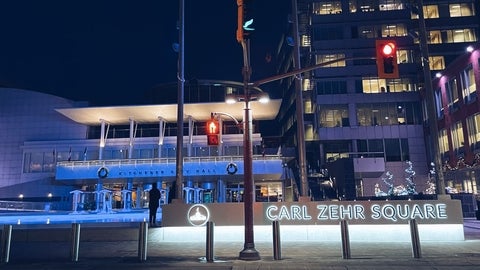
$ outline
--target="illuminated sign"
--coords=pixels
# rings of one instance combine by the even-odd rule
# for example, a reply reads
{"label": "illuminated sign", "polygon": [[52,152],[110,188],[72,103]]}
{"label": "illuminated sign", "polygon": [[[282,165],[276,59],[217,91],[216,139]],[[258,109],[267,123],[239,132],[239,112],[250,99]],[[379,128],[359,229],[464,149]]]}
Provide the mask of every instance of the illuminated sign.
{"label": "illuminated sign", "polygon": [[204,205],[200,204],[196,204],[192,206],[191,206],[187,213],[187,219],[190,224],[194,226],[201,226],[205,225],[208,221],[210,217],[210,214],[208,208]]}
{"label": "illuminated sign", "polygon": [[369,208],[359,204],[348,204],[344,205],[332,204],[317,204],[314,210],[306,205],[280,205],[282,206],[272,205],[268,206],[265,211],[265,216],[269,221],[282,220],[286,220],[291,221],[295,220],[302,221],[309,221],[313,219],[320,221],[337,220],[364,220],[368,219],[377,220],[388,220],[392,221],[416,219],[448,219],[445,203],[406,204],[400,203],[392,204],[388,203],[386,204],[371,204]]}
{"label": "illuminated sign", "polygon": [[[338,225],[340,220],[346,220],[352,225],[359,224],[363,225],[368,224],[407,224],[411,219],[415,219],[421,224],[463,224],[463,219],[460,200],[407,200],[373,201],[326,201],[294,202],[271,202],[267,203],[259,202],[254,202],[254,214],[253,219],[254,225],[271,225],[273,221],[279,221],[283,225]],[[200,226],[205,225],[207,221],[214,221],[217,226],[236,226],[244,224],[244,203],[209,203],[207,204],[169,204],[162,206],[162,226]]]}

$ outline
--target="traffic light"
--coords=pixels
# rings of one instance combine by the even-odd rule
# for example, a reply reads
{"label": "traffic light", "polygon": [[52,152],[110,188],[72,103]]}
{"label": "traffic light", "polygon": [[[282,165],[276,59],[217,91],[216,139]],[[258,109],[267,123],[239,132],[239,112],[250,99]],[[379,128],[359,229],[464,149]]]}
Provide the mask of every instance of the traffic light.
{"label": "traffic light", "polygon": [[206,124],[207,144],[208,145],[218,145],[219,143],[219,137],[220,129],[219,122],[213,118],[211,118]]}
{"label": "traffic light", "polygon": [[252,28],[253,21],[252,14],[252,4],[253,0],[237,0],[238,12],[236,37],[238,42],[242,42],[243,40],[248,39],[254,28]]}
{"label": "traffic light", "polygon": [[397,48],[396,41],[392,40],[376,40],[376,59],[378,75],[379,78],[387,79],[388,78],[399,78],[399,75],[397,59]]}

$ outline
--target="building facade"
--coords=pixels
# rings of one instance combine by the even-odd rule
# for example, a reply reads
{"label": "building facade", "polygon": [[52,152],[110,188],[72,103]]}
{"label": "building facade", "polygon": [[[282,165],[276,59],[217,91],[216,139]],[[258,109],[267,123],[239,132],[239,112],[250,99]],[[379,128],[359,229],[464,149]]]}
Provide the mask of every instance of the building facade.
{"label": "building facade", "polygon": [[[406,186],[405,178],[409,176],[409,162],[413,164],[417,192],[424,192],[428,187],[430,164],[433,159],[428,146],[428,135],[425,128],[428,124],[425,101],[420,94],[426,80],[432,79],[435,72],[443,70],[460,55],[464,54],[466,46],[478,42],[479,28],[479,2],[471,0],[463,1],[423,1],[423,8],[420,1],[385,0],[298,0],[294,6],[296,17],[291,17],[289,30],[285,36],[278,57],[284,60],[280,68],[282,72],[316,65],[320,67],[302,74],[300,86],[296,84],[299,77],[290,77],[280,81],[286,91],[278,119],[282,124],[282,135],[287,144],[296,145],[303,140],[295,137],[298,120],[295,110],[303,110],[303,115],[306,151],[306,169],[310,185],[323,181],[325,168],[329,168],[329,175],[335,179],[340,197],[353,198],[363,196],[374,196],[378,189],[385,191],[389,188],[384,182],[387,171],[393,176],[394,186]],[[378,76],[375,58],[376,52],[375,42],[384,39],[394,40],[397,45],[399,77],[386,79]],[[429,52],[428,59],[432,77],[424,78],[422,71],[420,45],[422,30],[425,30]],[[297,105],[295,89],[301,87],[303,109]],[[423,27],[419,18],[419,9],[423,10],[425,27]],[[295,41],[299,44],[297,51]]]}
{"label": "building facade", "polygon": [[[148,203],[148,191],[154,182],[163,189],[161,203],[167,203],[174,199],[176,186],[177,104],[104,107],[90,107],[85,103],[78,103],[58,97],[26,90],[4,88],[0,90],[2,138],[0,186],[0,208],[29,209],[42,209],[48,205],[49,210],[98,211],[110,211],[116,208],[127,210],[146,207]],[[244,103],[227,104],[223,101],[209,100],[210,102],[184,104],[185,123],[182,129],[184,144],[182,164],[183,164],[182,199],[187,203],[230,202],[243,202],[244,171],[242,121]],[[255,184],[256,201],[275,201],[291,199],[291,184],[286,184],[289,173],[284,165],[289,159],[277,149],[268,149],[262,146],[262,138],[259,129],[262,121],[274,119],[280,106],[280,100],[271,100],[267,106],[255,101],[250,102],[254,126],[250,140],[253,146],[252,166]],[[206,124],[213,117],[222,125],[218,145],[207,145]],[[236,83],[216,81],[214,91],[231,91],[239,87]]]}

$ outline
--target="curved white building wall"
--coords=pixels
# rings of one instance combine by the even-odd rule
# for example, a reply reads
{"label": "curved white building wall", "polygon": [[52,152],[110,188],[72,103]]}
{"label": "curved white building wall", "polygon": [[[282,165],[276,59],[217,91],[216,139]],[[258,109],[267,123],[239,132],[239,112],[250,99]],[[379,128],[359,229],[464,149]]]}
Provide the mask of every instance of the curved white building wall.
{"label": "curved white building wall", "polygon": [[[48,94],[25,90],[6,88],[0,88],[0,198],[11,198],[23,193],[25,197],[45,196],[49,192],[53,192],[51,184],[54,179],[54,172],[42,173],[24,173],[23,160],[25,142],[40,141],[55,141],[86,138],[87,127],[73,122],[59,113],[54,109],[63,108],[82,107],[88,104],[80,103]],[[43,151],[55,152],[55,146],[53,142],[50,150],[43,149]]]}

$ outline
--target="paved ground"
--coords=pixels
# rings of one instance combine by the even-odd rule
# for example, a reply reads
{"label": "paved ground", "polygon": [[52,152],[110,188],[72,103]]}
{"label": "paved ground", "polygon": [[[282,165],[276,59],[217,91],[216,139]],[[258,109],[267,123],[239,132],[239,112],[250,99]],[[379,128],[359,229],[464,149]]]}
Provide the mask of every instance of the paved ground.
{"label": "paved ground", "polygon": [[255,243],[262,259],[255,261],[238,260],[239,253],[243,248],[243,243],[237,242],[229,243],[217,241],[214,245],[214,262],[205,262],[206,248],[205,243],[148,242],[147,261],[140,261],[138,254],[138,228],[128,227],[120,229],[123,241],[112,241],[110,228],[96,228],[82,229],[82,238],[79,251],[79,260],[73,263],[70,255],[71,243],[68,239],[72,231],[59,229],[56,234],[43,232],[42,238],[38,235],[41,231],[31,231],[25,234],[13,234],[9,262],[0,264],[0,269],[146,269],[233,269],[237,270],[292,269],[366,270],[385,269],[393,270],[398,269],[434,270],[480,269],[480,221],[473,219],[465,219],[465,241],[453,242],[421,242],[421,258],[413,258],[411,244],[407,242],[401,243],[375,243],[351,242],[351,259],[342,259],[341,242],[281,242],[281,260],[274,260],[272,243],[263,242]]}

